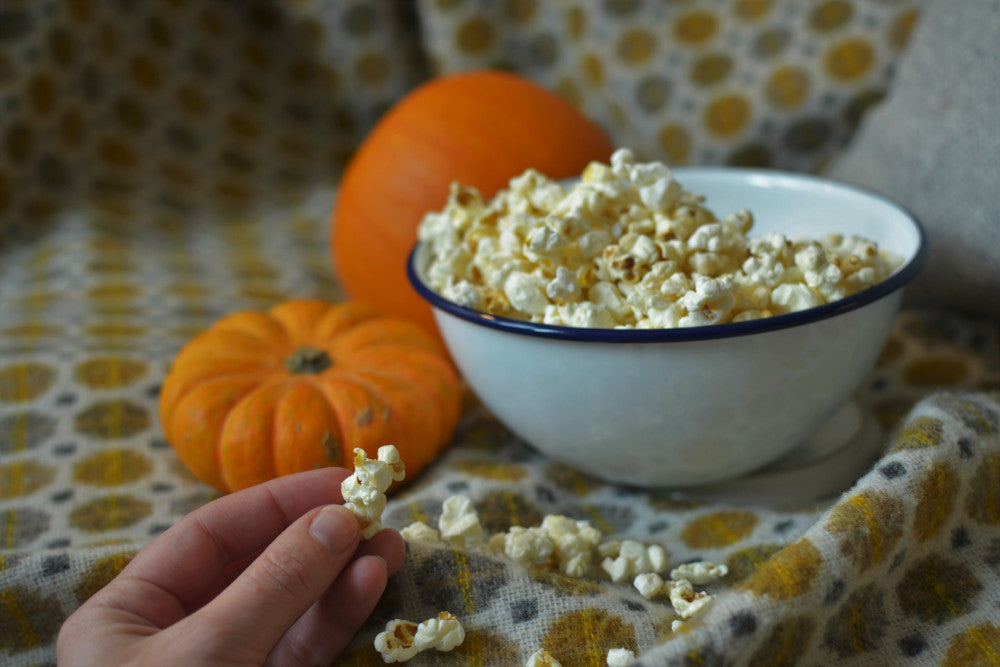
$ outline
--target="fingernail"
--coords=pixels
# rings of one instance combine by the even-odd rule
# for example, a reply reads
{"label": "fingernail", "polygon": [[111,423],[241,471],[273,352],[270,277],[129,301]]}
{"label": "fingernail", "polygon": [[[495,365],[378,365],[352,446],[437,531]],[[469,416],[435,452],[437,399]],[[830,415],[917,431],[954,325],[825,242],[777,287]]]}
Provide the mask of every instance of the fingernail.
{"label": "fingernail", "polygon": [[359,532],[359,527],[356,517],[348,510],[340,505],[328,505],[319,511],[309,525],[309,532],[317,541],[333,554],[339,554],[352,545],[354,533]]}

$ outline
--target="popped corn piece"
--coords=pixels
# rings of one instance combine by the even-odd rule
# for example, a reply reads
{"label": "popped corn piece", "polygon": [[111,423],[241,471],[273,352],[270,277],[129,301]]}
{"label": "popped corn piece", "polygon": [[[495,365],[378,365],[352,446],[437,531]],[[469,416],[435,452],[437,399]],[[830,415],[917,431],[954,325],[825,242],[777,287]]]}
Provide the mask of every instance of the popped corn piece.
{"label": "popped corn piece", "polygon": [[378,633],[373,644],[381,655],[384,663],[405,662],[414,657],[420,650],[415,644],[415,635],[418,629],[418,625],[411,622],[399,619],[387,622],[385,631]]}
{"label": "popped corn piece", "polygon": [[629,649],[621,648],[611,648],[608,653],[606,660],[608,667],[625,667],[635,661],[635,653]]}
{"label": "popped corn piece", "polygon": [[705,224],[695,229],[687,240],[687,248],[692,251],[701,251],[717,255],[726,267],[722,270],[733,271],[739,266],[746,254],[748,242],[735,217],[729,217],[722,221]]}
{"label": "popped corn piece", "polygon": [[546,296],[551,300],[556,302],[563,301],[571,301],[578,297],[580,293],[580,288],[577,283],[575,274],[570,270],[564,266],[557,267],[555,277],[546,285],[545,290]]}
{"label": "popped corn piece", "polygon": [[637,281],[646,268],[660,259],[660,250],[651,237],[629,232],[621,237],[616,244],[609,245],[604,252],[604,257],[610,274],[614,279],[632,283]]}
{"label": "popped corn piece", "polygon": [[826,253],[817,241],[808,241],[801,244],[795,249],[794,258],[794,264],[805,272],[812,271],[818,271],[824,268],[827,263]]}
{"label": "popped corn piece", "polygon": [[504,534],[503,553],[510,559],[527,566],[538,565],[547,563],[554,553],[555,545],[553,541],[545,531],[537,527],[511,526],[508,532]]}
{"label": "popped corn piece", "polygon": [[544,321],[551,324],[590,328],[613,328],[616,323],[614,318],[609,310],[603,306],[589,301],[579,303],[572,302],[556,306],[550,306],[546,309]]}
{"label": "popped corn piece", "polygon": [[438,531],[422,521],[417,521],[412,523],[400,530],[400,534],[406,541],[411,542],[417,541],[437,543],[441,541]]}
{"label": "popped corn piece", "polygon": [[542,314],[549,303],[545,293],[546,285],[545,281],[535,275],[518,271],[510,273],[504,283],[503,292],[513,308],[529,315]]}
{"label": "popped corn piece", "polygon": [[804,271],[803,278],[806,285],[818,292],[829,302],[843,297],[847,294],[841,284],[844,278],[842,270],[834,263],[823,264],[819,269]]}
{"label": "popped corn piece", "polygon": [[365,502],[345,502],[345,506],[353,512],[358,518],[362,531],[362,535],[363,539],[368,539],[380,531],[382,527],[381,522],[381,518],[386,506],[386,500],[385,496],[378,496],[374,500]]}
{"label": "popped corn piece", "polygon": [[629,570],[628,563],[622,558],[617,559],[605,558],[601,564],[602,569],[606,572],[612,581],[618,583],[626,580],[629,576]]}
{"label": "popped corn piece", "polygon": [[661,282],[659,288],[660,293],[672,301],[676,301],[689,292],[695,289],[695,283],[693,279],[685,274],[681,273],[674,273]]}
{"label": "popped corn piece", "polygon": [[676,580],[687,580],[693,584],[702,585],[726,576],[728,573],[728,567],[724,564],[716,564],[703,561],[682,564],[672,569],[670,575],[671,579]]}
{"label": "popped corn piece", "polygon": [[666,550],[658,544],[647,545],[635,540],[625,540],[618,543],[616,555],[613,550],[609,552],[600,565],[615,583],[633,578],[640,573],[659,573],[664,571],[667,565],[667,557]]}
{"label": "popped corn piece", "polygon": [[820,301],[818,295],[805,284],[797,283],[783,283],[772,290],[771,299],[775,313],[786,313],[804,310],[819,305]]}
{"label": "popped corn piece", "polygon": [[562,667],[561,663],[545,649],[539,649],[530,656],[525,663],[525,667]]}
{"label": "popped corn piece", "polygon": [[876,276],[875,269],[871,267],[862,267],[845,277],[842,283],[846,286],[849,293],[854,293],[870,287],[880,280]]}
{"label": "popped corn piece", "polygon": [[381,530],[381,517],[386,505],[385,493],[393,481],[400,481],[405,478],[405,467],[395,446],[386,445],[379,448],[376,459],[369,459],[362,448],[354,448],[354,473],[342,482],[341,489],[345,506],[358,516],[361,525],[363,538],[368,539]]}
{"label": "popped corn piece", "polygon": [[583,257],[588,259],[596,257],[602,253],[605,247],[608,247],[612,242],[612,236],[607,230],[599,229],[590,231],[580,236],[577,240],[577,245]]}
{"label": "popped corn piece", "polygon": [[455,615],[443,610],[436,618],[428,619],[419,624],[414,636],[414,644],[420,650],[434,649],[445,652],[452,650],[463,642],[465,637],[464,628]]}
{"label": "popped corn piece", "polygon": [[740,322],[766,318],[774,315],[774,313],[766,309],[749,309],[738,312],[732,319],[733,322]]}
{"label": "popped corn piece", "polygon": [[637,321],[637,328],[675,328],[679,327],[681,318],[686,315],[686,311],[683,307],[676,303],[665,303],[663,307],[651,306],[646,309],[648,316]]}
{"label": "popped corn piece", "polygon": [[682,629],[684,627],[684,623],[681,619],[676,619],[671,622],[671,631],[675,633]]}
{"label": "popped corn piece", "polygon": [[500,556],[505,555],[505,551],[506,533],[496,533],[490,536],[486,542],[486,551],[492,554]]}
{"label": "popped corn piece", "polygon": [[602,280],[591,287],[588,291],[588,299],[596,305],[604,308],[615,320],[618,324],[631,315],[631,311],[618,286],[612,282]]}
{"label": "popped corn piece", "polygon": [[651,599],[662,591],[665,583],[662,577],[656,573],[639,573],[633,580],[633,584],[637,591],[646,599]]}
{"label": "popped corn piece", "polygon": [[459,305],[471,308],[477,308],[479,301],[479,294],[475,287],[469,282],[465,280],[461,280],[452,285],[445,286],[442,291],[442,296]]}
{"label": "popped corn piece", "polygon": [[452,650],[464,641],[464,628],[454,615],[446,611],[441,611],[436,618],[427,619],[418,625],[409,621],[398,619],[387,622],[385,630],[376,636],[374,646],[380,653],[384,662],[388,663],[408,661],[423,651],[433,649],[446,652]]}
{"label": "popped corn piece", "polygon": [[751,286],[762,286],[772,288],[780,284],[784,278],[786,268],[779,258],[772,254],[766,253],[750,255],[743,263],[738,278],[743,284]]}
{"label": "popped corn piece", "polygon": [[570,557],[560,557],[560,570],[566,576],[579,578],[583,577],[589,572],[592,561],[590,554],[581,553]]}
{"label": "popped corn piece", "polygon": [[567,576],[580,577],[584,576],[590,568],[593,550],[601,540],[601,532],[586,521],[574,520],[562,515],[548,515],[543,518],[540,527],[554,543],[554,554],[561,572]]}
{"label": "popped corn piece", "polygon": [[402,481],[405,477],[405,466],[397,449],[394,445],[386,445],[380,447],[377,453],[377,457],[379,461],[385,464],[385,468],[389,471],[392,481]]}
{"label": "popped corn piece", "polygon": [[674,180],[668,167],[661,163],[636,163],[633,152],[627,149],[621,148],[613,153],[610,160],[612,173],[620,180],[632,181],[638,188],[639,198],[646,207],[655,210],[670,210],[681,195],[680,185]]}
{"label": "popped corn piece", "polygon": [[723,321],[729,316],[735,302],[733,294],[735,285],[732,278],[726,277],[715,278],[699,275],[695,275],[695,289],[686,293],[678,302],[689,314],[680,318],[679,327],[712,325]]}
{"label": "popped corn piece", "polygon": [[557,229],[558,219],[551,219],[546,223],[528,230],[523,249],[523,254],[531,261],[543,265],[551,266],[560,259],[563,247],[567,245],[567,238]]}
{"label": "popped corn piece", "polygon": [[438,527],[442,540],[457,546],[475,550],[484,546],[484,536],[478,515],[470,499],[462,495],[452,495],[442,503],[442,513],[439,519]]}
{"label": "popped corn piece", "polygon": [[714,598],[704,592],[695,592],[691,582],[685,579],[666,581],[666,586],[669,590],[669,598],[674,609],[683,620],[691,617],[710,602]]}

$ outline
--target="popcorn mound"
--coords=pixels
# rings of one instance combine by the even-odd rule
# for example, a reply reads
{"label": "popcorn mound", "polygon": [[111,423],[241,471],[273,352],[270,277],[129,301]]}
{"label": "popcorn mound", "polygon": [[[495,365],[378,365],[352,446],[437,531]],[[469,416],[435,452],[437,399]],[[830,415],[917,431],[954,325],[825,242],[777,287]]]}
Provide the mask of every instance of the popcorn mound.
{"label": "popcorn mound", "polygon": [[425,215],[417,233],[432,257],[426,274],[430,286],[444,297],[460,305],[501,316],[556,325],[595,328],[676,328],[752,320],[810,308],[849,296],[886,279],[901,263],[862,237],[833,234],[821,240],[792,240],[776,232],[748,238],[754,217],[745,209],[720,218],[703,205],[703,197],[684,190],[662,163],[638,163],[628,149],[618,149],[607,164],[592,162],[571,189],[533,170],[525,171],[487,203],[475,189],[454,183],[444,210]]}

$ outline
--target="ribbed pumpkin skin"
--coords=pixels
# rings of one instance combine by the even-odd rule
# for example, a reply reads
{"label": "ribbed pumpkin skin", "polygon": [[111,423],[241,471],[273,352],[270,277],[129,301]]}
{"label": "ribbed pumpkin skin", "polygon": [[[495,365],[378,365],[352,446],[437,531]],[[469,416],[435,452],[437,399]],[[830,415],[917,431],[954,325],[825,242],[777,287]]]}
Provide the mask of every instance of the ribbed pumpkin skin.
{"label": "ribbed pumpkin skin", "polygon": [[417,238],[416,230],[425,213],[442,209],[453,181],[477,188],[488,198],[529,167],[555,179],[577,176],[591,160],[608,161],[614,147],[603,130],[554,93],[522,77],[498,71],[470,71],[434,79],[413,90],[384,115],[353,156],[343,176],[332,215],[331,252],[339,281],[350,297],[379,305],[389,314],[417,321],[430,331],[437,332],[429,306],[411,288],[405,274],[406,259]]}
{"label": "ribbed pumpkin skin", "polygon": [[184,464],[199,479],[226,493],[242,489],[285,474],[332,465],[350,467],[355,447],[361,447],[373,458],[381,445],[394,444],[401,454],[410,479],[451,440],[461,409],[460,380],[439,340],[412,322],[386,316],[374,306],[355,301],[333,304],[316,300],[292,300],[265,312],[243,311],[227,316],[190,341],[177,355],[160,393],[160,417],[166,436]]}

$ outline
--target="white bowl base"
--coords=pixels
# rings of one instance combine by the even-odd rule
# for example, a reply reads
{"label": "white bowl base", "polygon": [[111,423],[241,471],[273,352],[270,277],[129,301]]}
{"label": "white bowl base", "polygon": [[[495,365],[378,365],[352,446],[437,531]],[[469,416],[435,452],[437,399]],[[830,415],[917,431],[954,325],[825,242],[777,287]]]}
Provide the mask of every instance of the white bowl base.
{"label": "white bowl base", "polygon": [[707,502],[729,502],[738,504],[799,505],[817,502],[841,493],[849,488],[868,470],[878,457],[883,441],[882,430],[873,415],[852,399],[845,404],[804,442],[780,459],[757,471],[736,479],[678,492],[679,496]]}

